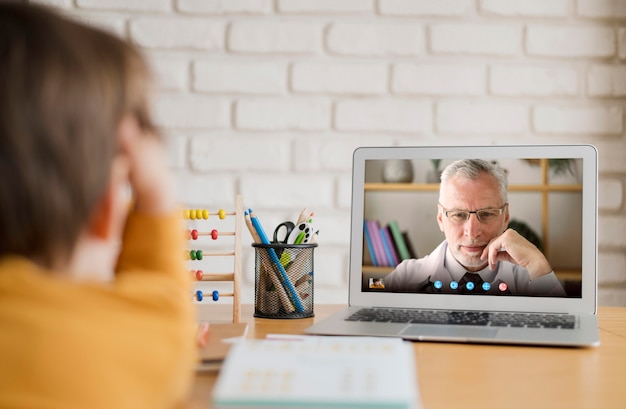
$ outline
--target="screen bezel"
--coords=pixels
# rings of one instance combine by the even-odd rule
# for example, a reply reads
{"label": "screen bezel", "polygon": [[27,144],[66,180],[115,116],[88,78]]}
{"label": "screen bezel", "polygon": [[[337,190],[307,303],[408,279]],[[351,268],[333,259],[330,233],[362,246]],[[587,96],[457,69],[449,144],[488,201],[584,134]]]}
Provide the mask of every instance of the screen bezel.
{"label": "screen bezel", "polygon": [[[521,311],[595,313],[597,307],[597,149],[591,145],[502,145],[500,146],[440,146],[408,147],[404,146],[382,147],[362,147],[355,150],[353,156],[352,185],[352,198],[350,258],[350,278],[349,305],[359,305],[397,307],[457,309],[478,309],[490,311]],[[526,296],[473,296],[454,294],[395,293],[362,291],[363,228],[365,189],[365,164],[367,160],[407,159],[413,160],[436,159],[460,159],[458,158],[487,159],[564,159],[569,158],[582,159],[583,167],[581,176],[583,189],[582,196],[582,271],[581,298],[540,297]]]}

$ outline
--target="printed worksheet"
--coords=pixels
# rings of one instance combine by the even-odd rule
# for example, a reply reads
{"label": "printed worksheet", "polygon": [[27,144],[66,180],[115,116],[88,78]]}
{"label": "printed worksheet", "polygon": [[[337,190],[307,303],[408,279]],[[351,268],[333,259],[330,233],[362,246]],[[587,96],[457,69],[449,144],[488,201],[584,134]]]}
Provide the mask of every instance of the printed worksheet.
{"label": "printed worksheet", "polygon": [[214,405],[219,408],[312,408],[329,407],[415,409],[419,408],[419,393],[416,389],[415,361],[412,344],[396,338],[299,336],[270,336],[265,339],[246,339],[232,347],[221,370],[214,391]]}

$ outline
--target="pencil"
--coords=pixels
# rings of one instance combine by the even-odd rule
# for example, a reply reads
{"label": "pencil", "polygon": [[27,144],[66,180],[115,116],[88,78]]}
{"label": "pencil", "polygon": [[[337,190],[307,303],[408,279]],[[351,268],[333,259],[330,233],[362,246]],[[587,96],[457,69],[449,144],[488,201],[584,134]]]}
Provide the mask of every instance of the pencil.
{"label": "pencil", "polygon": [[304,208],[301,212],[297,220],[296,225],[297,225],[307,220],[307,216],[309,215],[309,210],[306,208]]}
{"label": "pencil", "polygon": [[[288,276],[277,255],[274,248],[268,247],[267,252],[277,271],[279,279],[287,292],[289,298],[298,312],[303,312],[304,310],[303,306],[295,289],[290,281]],[[270,242],[260,222],[251,209],[249,209],[249,213],[252,224],[260,239],[262,244],[270,245]]]}
{"label": "pencil", "polygon": [[244,211],[244,217],[245,223],[255,243],[261,243],[260,237],[258,235],[252,224],[248,211]]}
{"label": "pencil", "polygon": [[[269,277],[275,288],[278,296],[286,312],[290,313],[295,309],[279,279],[273,271],[268,272],[265,270],[266,266],[271,266],[272,264],[267,251],[260,251],[259,254],[261,259],[258,294],[263,294],[267,291],[263,285],[265,276],[269,276]],[[245,223],[252,236],[255,243],[261,243],[261,240],[252,223],[250,214],[251,210],[244,212]],[[265,303],[264,297],[260,296],[259,300],[261,304]],[[260,307],[265,308],[262,304]]]}

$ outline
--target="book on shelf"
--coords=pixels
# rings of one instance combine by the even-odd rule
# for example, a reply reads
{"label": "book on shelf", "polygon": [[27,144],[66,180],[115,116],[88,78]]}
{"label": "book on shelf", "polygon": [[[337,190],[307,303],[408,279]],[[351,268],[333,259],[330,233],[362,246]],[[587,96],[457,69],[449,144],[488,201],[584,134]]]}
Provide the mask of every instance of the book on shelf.
{"label": "book on shelf", "polygon": [[384,247],[387,255],[390,262],[390,266],[396,266],[400,262],[396,248],[396,246],[392,238],[389,230],[389,226],[385,226],[380,229],[381,236]]}
{"label": "book on shelf", "polygon": [[418,258],[418,255],[416,251],[415,251],[410,238],[409,237],[408,232],[404,231],[403,233],[402,231],[402,236],[407,247],[409,254],[409,258],[415,259]]}
{"label": "book on shelf", "polygon": [[410,253],[405,241],[403,233],[400,228],[398,223],[395,219],[389,222],[389,228],[393,237],[395,243],[397,247],[400,259],[402,260],[410,258]]}
{"label": "book on shelf", "polygon": [[380,225],[378,221],[374,220],[368,220],[367,224],[368,226],[369,235],[371,239],[372,245],[377,263],[378,266],[389,266],[389,262],[386,255],[383,245],[382,240],[380,233]]}
{"label": "book on shelf", "polygon": [[363,261],[365,264],[369,264],[373,266],[378,266],[378,262],[376,258],[373,246],[372,238],[371,238],[367,220],[364,220],[364,238]]}
{"label": "book on shelf", "polygon": [[364,219],[364,263],[367,264],[371,262],[371,265],[376,266],[394,267],[403,260],[411,258],[416,258],[416,254],[406,231],[401,230],[398,222],[394,220],[390,221],[387,225],[382,225],[378,220]]}

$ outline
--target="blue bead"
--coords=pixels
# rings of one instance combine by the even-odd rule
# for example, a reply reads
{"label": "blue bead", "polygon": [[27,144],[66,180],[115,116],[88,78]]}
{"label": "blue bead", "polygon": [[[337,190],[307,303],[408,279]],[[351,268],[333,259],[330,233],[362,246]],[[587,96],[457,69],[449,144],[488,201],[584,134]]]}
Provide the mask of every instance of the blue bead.
{"label": "blue bead", "polygon": [[203,299],[203,295],[202,291],[198,290],[197,292],[196,290],[196,297],[197,301],[202,301]]}
{"label": "blue bead", "polygon": [[212,297],[213,301],[218,301],[219,299],[219,292],[216,290],[215,289],[212,293]]}

